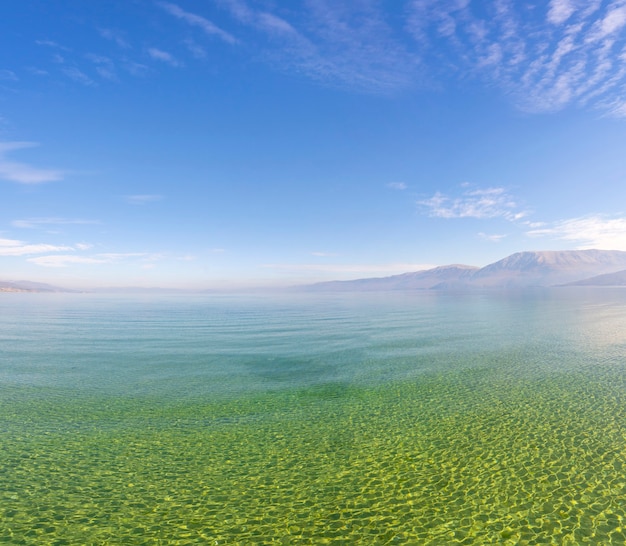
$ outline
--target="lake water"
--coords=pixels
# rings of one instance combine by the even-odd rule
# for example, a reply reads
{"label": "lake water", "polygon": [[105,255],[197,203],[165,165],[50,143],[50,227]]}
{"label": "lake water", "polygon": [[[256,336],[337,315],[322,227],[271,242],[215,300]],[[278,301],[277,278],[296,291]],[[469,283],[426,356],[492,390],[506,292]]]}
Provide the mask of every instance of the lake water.
{"label": "lake water", "polygon": [[167,296],[133,297],[47,294],[0,294],[0,542],[15,544],[520,544],[623,544],[626,538],[626,289],[566,289],[460,294],[424,292],[405,293],[256,296]]}

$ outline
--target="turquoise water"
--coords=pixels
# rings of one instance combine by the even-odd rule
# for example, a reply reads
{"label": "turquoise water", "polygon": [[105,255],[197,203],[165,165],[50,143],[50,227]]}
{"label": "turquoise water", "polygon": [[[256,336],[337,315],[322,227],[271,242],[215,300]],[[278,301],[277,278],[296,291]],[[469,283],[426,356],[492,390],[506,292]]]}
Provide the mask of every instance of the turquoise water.
{"label": "turquoise water", "polygon": [[505,293],[441,294],[428,292],[345,295],[120,297],[87,295],[0,294],[0,544],[622,544],[626,537],[626,291],[610,289],[555,289]]}

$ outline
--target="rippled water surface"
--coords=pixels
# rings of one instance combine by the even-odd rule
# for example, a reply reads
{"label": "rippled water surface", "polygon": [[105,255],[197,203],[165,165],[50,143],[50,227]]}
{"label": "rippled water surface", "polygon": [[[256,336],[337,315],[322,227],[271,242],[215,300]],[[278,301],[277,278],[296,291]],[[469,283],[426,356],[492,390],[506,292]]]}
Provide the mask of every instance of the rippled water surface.
{"label": "rippled water surface", "polygon": [[507,293],[441,294],[428,292],[346,295],[119,297],[86,295],[0,294],[0,543],[27,544],[624,544],[626,533],[626,290],[550,290]]}

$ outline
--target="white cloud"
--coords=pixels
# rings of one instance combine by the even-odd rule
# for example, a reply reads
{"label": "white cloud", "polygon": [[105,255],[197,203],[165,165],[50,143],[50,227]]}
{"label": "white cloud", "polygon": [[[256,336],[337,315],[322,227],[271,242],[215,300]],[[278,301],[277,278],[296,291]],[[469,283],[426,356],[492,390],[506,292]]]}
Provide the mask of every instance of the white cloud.
{"label": "white cloud", "polygon": [[100,35],[104,38],[112,41],[121,48],[126,49],[130,48],[130,45],[122,33],[116,30],[105,28],[100,28],[99,31]]}
{"label": "white cloud", "polygon": [[216,36],[228,43],[233,44],[237,43],[236,38],[229,33],[223,30],[207,19],[199,15],[185,11],[177,5],[169,2],[159,2],[158,5],[175,17],[182,20],[190,25],[198,27],[208,35],[212,36]]}
{"label": "white cloud", "polygon": [[63,179],[65,172],[57,169],[45,169],[39,168],[23,163],[8,160],[6,156],[9,152],[35,147],[39,144],[31,142],[0,142],[0,179],[26,184],[36,184],[45,182],[58,181]]}
{"label": "white cloud", "polygon": [[592,32],[588,39],[591,41],[599,41],[621,30],[626,24],[626,6],[622,5],[622,2],[614,2],[610,7],[604,18],[596,23]]}
{"label": "white cloud", "polygon": [[390,264],[267,264],[261,265],[262,268],[273,269],[296,272],[317,272],[340,273],[369,274],[396,274],[408,272],[425,270],[434,268],[437,265],[427,264],[401,263],[394,263]]}
{"label": "white cloud", "polygon": [[76,82],[86,86],[91,86],[95,85],[95,82],[81,70],[74,66],[68,66],[70,67],[63,68],[62,72],[71,79]]}
{"label": "white cloud", "polygon": [[71,51],[70,48],[69,48],[54,41],[50,40],[34,40],[37,45],[48,47],[55,49],[59,49],[65,51]]}
{"label": "white cloud", "polygon": [[[14,239],[0,239],[0,256],[8,257],[29,256],[40,254],[46,254],[73,251],[86,251],[93,247],[92,244],[81,242],[72,246],[66,245],[57,245],[42,243],[36,243],[34,244]],[[78,256],[74,254],[70,255],[63,255],[56,254],[26,259],[36,264],[51,263],[102,263],[116,259],[115,256],[111,256],[103,254],[92,257]]]}
{"label": "white cloud", "polygon": [[408,52],[402,39],[395,35],[382,6],[371,0],[349,3],[324,0],[309,0],[300,11],[291,11],[291,21],[274,13],[254,9],[242,0],[220,0],[220,4],[240,23],[258,32],[262,40],[262,58],[284,70],[295,70],[327,85],[342,87],[364,92],[382,94],[390,93],[412,86],[415,78],[419,76],[417,55]]}
{"label": "white cloud", "polygon": [[58,225],[75,225],[98,224],[98,221],[79,219],[70,219],[50,217],[44,217],[40,218],[32,218],[16,220],[12,222],[13,226],[18,228],[31,229],[37,228],[41,226]]}
{"label": "white cloud", "polygon": [[108,263],[108,260],[101,258],[90,257],[71,255],[51,255],[47,256],[43,256],[32,258],[28,258],[27,261],[43,267],[61,268],[76,264],[101,264]]}
{"label": "white cloud", "polygon": [[563,23],[568,20],[575,10],[571,0],[551,0],[550,2],[548,14],[547,18],[549,22],[558,25]]}
{"label": "white cloud", "polygon": [[171,54],[167,52],[157,48],[149,48],[148,53],[150,57],[156,60],[164,62],[174,67],[180,66],[180,62]]}
{"label": "white cloud", "polygon": [[555,222],[550,226],[531,230],[526,233],[532,237],[549,237],[574,243],[580,249],[593,249],[626,250],[626,217],[611,217],[604,215],[592,215],[583,217],[568,219]]}
{"label": "white cloud", "polygon": [[410,5],[409,28],[430,62],[449,67],[462,77],[473,75],[501,88],[521,109],[531,112],[550,112],[573,106],[585,107],[590,106],[618,112],[614,103],[623,96],[622,90],[626,82],[626,60],[619,55],[625,44],[623,30],[626,26],[626,6],[623,0],[603,2],[599,0],[551,0],[545,11],[543,5],[499,0],[485,4],[479,9],[476,3],[452,1],[443,3],[430,0],[413,0]]}
{"label": "white cloud", "polygon": [[207,55],[207,51],[201,46],[192,40],[186,39],[184,43],[193,56],[198,59],[204,59]]}
{"label": "white cloud", "polygon": [[143,77],[147,75],[151,71],[149,67],[145,65],[128,59],[124,59],[122,63],[123,68],[129,73],[133,76],[138,77]]}
{"label": "white cloud", "polygon": [[388,188],[396,190],[404,190],[408,187],[406,183],[402,182],[391,182],[387,184]]}
{"label": "white cloud", "polygon": [[162,195],[154,194],[141,194],[137,195],[130,195],[124,196],[125,201],[131,204],[135,204],[139,205],[157,201],[161,200],[163,197]]}
{"label": "white cloud", "polygon": [[104,259],[108,261],[117,261],[129,258],[139,258],[148,257],[152,259],[156,258],[156,255],[152,255],[145,253],[102,253],[97,255],[97,257]]}
{"label": "white cloud", "polygon": [[95,69],[99,76],[103,78],[114,82],[117,78],[113,61],[109,58],[105,56],[92,54],[87,54],[86,57],[89,60],[95,65]]}
{"label": "white cloud", "polygon": [[[473,77],[499,89],[519,108],[528,112],[551,112],[570,107],[600,109],[612,115],[624,116],[624,90],[626,86],[626,2],[622,0],[551,0],[540,2],[445,0],[405,0],[398,6],[376,0],[307,0],[298,4],[252,0],[216,0],[212,3],[198,3],[194,12],[188,11],[181,2],[158,0],[153,3],[163,14],[199,31],[191,40],[188,30],[177,41],[187,46],[181,53],[201,58],[207,56],[209,38],[231,44],[246,42],[240,53],[248,53],[280,70],[304,75],[325,85],[376,94],[392,94],[425,83],[431,88],[437,87],[436,77],[444,81],[451,76],[464,82]],[[92,70],[81,71],[82,65],[70,62],[73,51],[47,39],[38,44],[50,47],[65,75],[85,85],[95,85],[99,78],[114,79],[115,72],[108,63],[96,63]],[[145,55],[173,66],[182,66],[182,59],[163,49],[150,48]],[[131,53],[129,43],[119,31],[101,28],[99,35]],[[119,58],[115,64],[136,75],[146,74],[148,69],[129,58]],[[216,4],[230,15],[230,19],[221,17],[219,27],[209,16]],[[11,71],[3,71],[6,77],[13,79]]]}
{"label": "white cloud", "polygon": [[418,205],[426,208],[430,216],[449,219],[456,218],[470,218],[483,219],[500,217],[512,221],[523,217],[525,213],[518,210],[518,205],[507,193],[504,188],[489,188],[487,189],[471,190],[465,191],[460,197],[449,197],[439,192],[428,199],[418,201]]}
{"label": "white cloud", "polygon": [[0,80],[9,81],[18,81],[19,78],[17,76],[13,71],[6,69],[0,69]]}
{"label": "white cloud", "polygon": [[[65,255],[61,254],[35,257],[26,259],[30,262],[43,267],[48,267],[59,268],[79,264],[110,264],[131,259],[142,258],[141,263],[143,264],[155,261],[163,257],[157,254],[139,253],[100,253],[89,256]],[[67,249],[73,250],[71,247]]]}
{"label": "white cloud", "polygon": [[56,252],[72,250],[74,249],[72,247],[47,244],[29,244],[19,240],[7,239],[0,239],[0,256],[20,256],[38,254],[50,252]]}
{"label": "white cloud", "polygon": [[500,234],[488,234],[481,232],[477,235],[481,238],[490,242],[494,242],[495,243],[499,242],[506,237],[506,235]]}

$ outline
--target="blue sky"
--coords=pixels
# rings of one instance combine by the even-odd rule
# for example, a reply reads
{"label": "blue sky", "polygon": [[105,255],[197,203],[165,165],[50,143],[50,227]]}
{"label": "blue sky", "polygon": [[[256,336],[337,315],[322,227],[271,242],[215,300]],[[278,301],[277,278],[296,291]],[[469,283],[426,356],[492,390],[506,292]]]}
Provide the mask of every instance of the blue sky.
{"label": "blue sky", "polygon": [[595,248],[626,249],[626,1],[562,0],[539,2],[452,0],[300,0],[207,0],[86,2],[82,0],[19,0],[0,3],[0,280],[27,279],[78,287],[131,285],[212,288],[286,284],[386,275],[451,263],[483,265],[520,250]]}

